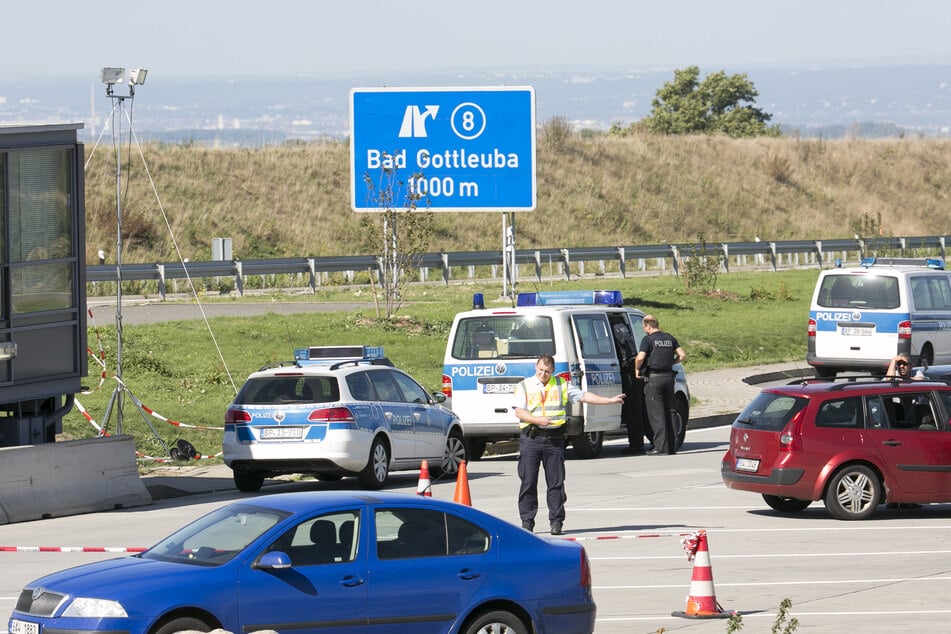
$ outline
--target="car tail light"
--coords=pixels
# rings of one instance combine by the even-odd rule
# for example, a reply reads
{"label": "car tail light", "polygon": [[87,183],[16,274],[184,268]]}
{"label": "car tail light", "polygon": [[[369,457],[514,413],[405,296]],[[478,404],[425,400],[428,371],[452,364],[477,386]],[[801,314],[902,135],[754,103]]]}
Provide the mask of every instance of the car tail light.
{"label": "car tail light", "polygon": [[450,376],[444,374],[442,377],[442,393],[448,398],[452,398],[452,380]]}
{"label": "car tail light", "polygon": [[313,410],[309,415],[307,420],[310,422],[355,422],[354,414],[347,407],[332,407],[330,408],[324,408]]}
{"label": "car tail light", "polygon": [[804,416],[805,408],[796,414],[780,435],[780,443],[779,452],[799,452],[803,451],[802,438],[802,423]]}
{"label": "car tail light", "polygon": [[592,584],[592,579],[589,559],[583,546],[581,549],[581,587],[590,588]]}
{"label": "car tail light", "polygon": [[569,383],[571,382],[571,373],[566,371],[567,372],[562,372],[557,374],[556,377],[560,378],[566,382]]}
{"label": "car tail light", "polygon": [[246,411],[235,408],[229,408],[225,414],[225,424],[245,424],[250,423],[252,419],[250,414]]}
{"label": "car tail light", "polygon": [[897,331],[899,339],[911,339],[912,333],[912,322],[907,320],[899,322]]}
{"label": "car tail light", "polygon": [[808,321],[807,332],[807,337],[815,337],[817,329],[817,323],[815,319],[810,318]]}

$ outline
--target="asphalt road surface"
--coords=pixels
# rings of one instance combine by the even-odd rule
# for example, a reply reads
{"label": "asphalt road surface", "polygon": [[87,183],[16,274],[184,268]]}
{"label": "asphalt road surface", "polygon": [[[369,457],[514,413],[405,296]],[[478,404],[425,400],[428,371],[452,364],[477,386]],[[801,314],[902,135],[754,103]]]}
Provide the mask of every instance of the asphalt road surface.
{"label": "asphalt road surface", "polygon": [[[737,610],[743,618],[745,632],[770,632],[783,598],[792,601],[791,616],[799,620],[798,632],[840,632],[861,628],[863,634],[948,631],[951,608],[944,600],[951,590],[951,505],[929,505],[917,510],[881,510],[871,521],[845,522],[832,519],[819,502],[797,515],[783,516],[768,508],[758,495],[728,490],[720,480],[720,463],[728,438],[728,427],[690,430],[682,452],[674,456],[620,456],[624,440],[610,440],[602,457],[591,460],[569,459],[567,514],[564,538],[578,540],[586,547],[592,563],[598,634],[654,633],[659,631],[726,632],[725,620],[692,620],[670,615],[685,609],[693,571],[680,540],[701,528],[707,531],[715,598],[726,610]],[[102,553],[29,551],[24,547],[146,547],[182,524],[228,501],[288,490],[358,488],[354,478],[334,483],[269,481],[258,495],[234,491],[227,468],[220,465],[195,471],[203,481],[197,488],[212,492],[162,500],[147,507],[0,526],[0,613],[9,613],[23,584],[45,573],[84,562],[122,555]],[[469,487],[473,505],[516,524],[516,455],[504,454],[469,463]],[[387,489],[415,493],[418,472],[395,473]],[[433,497],[453,500],[455,480],[434,480]],[[540,529],[547,527],[544,505],[537,522]],[[176,477],[193,478],[186,470]]]}
{"label": "asphalt road surface", "polygon": [[[271,313],[281,315],[314,312],[349,312],[357,310],[375,309],[373,303],[300,301],[296,302],[263,300],[259,301],[244,299],[240,301],[214,301],[198,303],[194,300],[170,301],[135,299],[123,302],[121,313],[122,322],[124,326],[221,317],[253,317]],[[97,322],[103,325],[116,322],[116,303],[114,298],[90,298],[86,303]]]}

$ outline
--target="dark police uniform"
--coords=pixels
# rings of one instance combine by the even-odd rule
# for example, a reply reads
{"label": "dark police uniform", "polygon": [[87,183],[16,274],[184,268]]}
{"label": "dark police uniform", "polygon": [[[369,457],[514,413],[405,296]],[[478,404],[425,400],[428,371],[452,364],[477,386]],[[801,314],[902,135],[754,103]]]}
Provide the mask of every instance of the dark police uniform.
{"label": "dark police uniform", "polygon": [[676,439],[671,420],[670,411],[673,406],[674,392],[674,374],[673,367],[676,357],[676,351],[680,346],[676,339],[666,332],[657,331],[644,337],[641,342],[640,351],[647,355],[647,359],[642,366],[642,373],[646,374],[645,394],[647,414],[653,433],[654,451],[671,454],[676,453]]}
{"label": "dark police uniform", "polygon": [[533,531],[538,507],[537,489],[540,467],[544,468],[547,488],[547,503],[550,523],[555,534],[560,534],[565,517],[565,451],[567,438],[566,409],[569,402],[578,402],[584,393],[580,389],[553,375],[544,386],[536,376],[525,378],[516,388],[515,406],[526,410],[533,414],[549,417],[553,423],[546,428],[526,423],[520,423],[519,453],[517,469],[520,480],[518,499],[518,508],[523,527]]}

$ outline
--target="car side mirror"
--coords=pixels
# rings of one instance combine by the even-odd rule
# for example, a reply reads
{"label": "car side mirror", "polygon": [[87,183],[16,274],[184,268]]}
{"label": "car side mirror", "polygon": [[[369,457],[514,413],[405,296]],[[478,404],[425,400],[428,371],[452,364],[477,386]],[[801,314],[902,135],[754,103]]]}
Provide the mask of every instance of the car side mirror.
{"label": "car side mirror", "polygon": [[291,568],[292,564],[291,560],[288,554],[282,551],[271,551],[264,554],[258,561],[256,567],[260,569],[271,569],[275,570]]}
{"label": "car side mirror", "polygon": [[435,392],[430,394],[437,404],[442,404],[446,402],[447,398],[445,394],[441,392]]}

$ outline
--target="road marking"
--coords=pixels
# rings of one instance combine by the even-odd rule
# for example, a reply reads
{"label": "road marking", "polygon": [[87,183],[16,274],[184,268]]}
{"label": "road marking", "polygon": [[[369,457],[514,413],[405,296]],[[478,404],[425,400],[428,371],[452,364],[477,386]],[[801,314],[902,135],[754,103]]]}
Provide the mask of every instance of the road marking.
{"label": "road marking", "polygon": [[[926,576],[922,577],[850,579],[834,580],[801,580],[766,582],[742,582],[728,583],[716,582],[717,587],[751,587],[774,586],[823,585],[885,584],[917,582],[951,581],[951,576]],[[635,585],[592,586],[592,590],[607,590],[658,589],[681,588],[688,584],[681,583],[677,584]]]}
{"label": "road marking", "polygon": [[[788,616],[798,618],[801,625],[805,617],[817,617],[821,616],[834,617],[879,616],[903,616],[951,614],[951,610],[919,610],[897,611],[876,611],[804,612],[793,610]],[[651,621],[677,619],[682,620],[669,614],[660,614],[652,616],[626,617],[597,617],[595,622],[600,623],[639,621]],[[749,618],[767,618],[774,619],[779,615],[774,612],[745,612],[741,610],[736,611],[745,620]]]}

